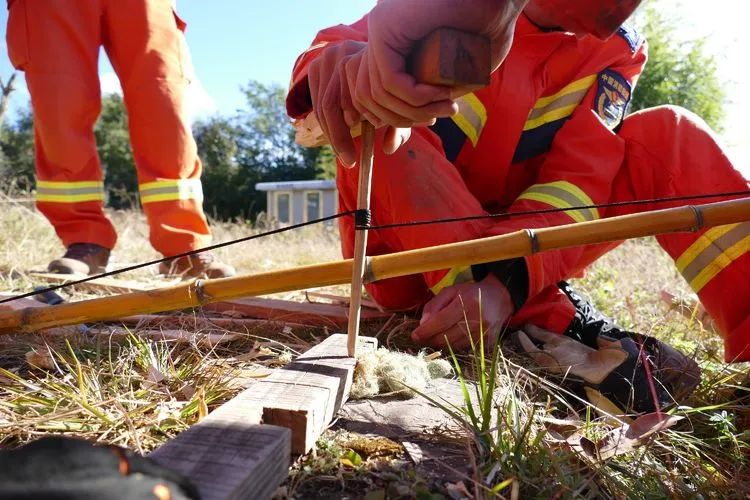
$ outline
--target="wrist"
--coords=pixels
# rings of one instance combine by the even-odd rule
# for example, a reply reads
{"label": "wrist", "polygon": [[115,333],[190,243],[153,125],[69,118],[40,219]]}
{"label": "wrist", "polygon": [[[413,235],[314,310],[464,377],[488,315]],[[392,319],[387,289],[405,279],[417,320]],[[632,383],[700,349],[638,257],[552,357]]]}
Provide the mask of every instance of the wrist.
{"label": "wrist", "polygon": [[472,266],[472,274],[475,281],[479,282],[491,275],[498,279],[503,286],[507,289],[512,303],[516,312],[524,305],[528,298],[529,290],[529,283],[528,272],[524,258],[518,258],[513,260],[500,261]]}

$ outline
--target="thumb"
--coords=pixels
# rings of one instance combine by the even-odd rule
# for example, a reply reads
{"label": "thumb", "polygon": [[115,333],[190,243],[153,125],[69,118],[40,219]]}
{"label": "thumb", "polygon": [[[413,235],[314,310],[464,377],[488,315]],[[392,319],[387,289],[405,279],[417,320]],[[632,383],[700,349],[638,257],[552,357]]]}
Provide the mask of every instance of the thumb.
{"label": "thumb", "polygon": [[538,348],[522,329],[514,333],[516,342],[520,345],[528,356],[542,369],[555,373],[565,372],[564,367],[561,367],[560,364],[553,353]]}
{"label": "thumb", "polygon": [[525,352],[530,354],[538,352],[539,348],[532,342],[523,330],[518,330],[512,334],[514,337],[516,342],[522,347]]}
{"label": "thumb", "polygon": [[411,134],[411,128],[395,128],[390,126],[386,128],[383,144],[383,152],[388,155],[395,153],[401,146],[407,142]]}
{"label": "thumb", "polygon": [[523,329],[526,333],[533,338],[546,344],[557,345],[561,343],[564,338],[562,335],[554,333],[530,324],[528,324],[523,327]]}

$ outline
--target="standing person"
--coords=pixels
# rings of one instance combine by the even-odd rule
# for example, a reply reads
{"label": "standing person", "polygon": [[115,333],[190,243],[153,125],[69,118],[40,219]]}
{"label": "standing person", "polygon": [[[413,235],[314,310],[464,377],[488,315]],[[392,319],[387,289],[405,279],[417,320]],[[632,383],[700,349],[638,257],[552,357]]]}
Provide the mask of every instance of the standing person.
{"label": "standing person", "polygon": [[[210,232],[202,207],[201,164],[184,110],[184,95],[188,81],[186,73],[187,52],[183,34],[186,25],[177,15],[170,0],[8,0],[7,46],[12,65],[25,72],[34,112],[37,186],[37,207],[51,222],[66,248],[65,256],[48,264],[50,272],[96,274],[105,269],[117,238],[114,227],[103,212],[104,196],[101,167],[97,152],[93,128],[101,109],[100,83],[98,76],[99,49],[103,46],[120,80],[128,114],[130,135],[138,176],[140,199],[150,227],[150,240],[154,248],[167,257],[203,247],[210,241]],[[170,275],[221,277],[234,275],[234,269],[216,261],[210,252],[168,261],[160,266],[160,272]]]}
{"label": "standing person", "polygon": [[[640,0],[382,0],[366,17],[349,26],[340,25],[323,30],[296,63],[286,106],[291,117],[301,119],[313,111],[340,158],[337,176],[341,210],[356,209],[358,169],[354,167],[358,145],[349,135],[349,128],[364,118],[381,128],[377,136],[371,206],[377,224],[459,217],[498,212],[526,212],[628,201],[748,190],[748,181],[734,169],[703,120],[683,109],[664,106],[625,116],[627,106],[646,59],[646,42],[633,30],[621,25],[638,6]],[[482,325],[486,334],[497,335],[507,326],[517,331],[522,348],[547,367],[580,376],[591,400],[604,407],[651,412],[671,397],[691,392],[700,379],[696,363],[662,342],[618,327],[595,309],[565,282],[617,245],[608,244],[540,253],[526,258],[386,280],[368,285],[368,292],[382,305],[393,308],[423,307],[421,322],[412,335],[414,341],[437,347],[468,345],[466,324],[475,336]],[[750,361],[750,223],[659,236],[658,240],[701,299],[724,336],[726,361]],[[488,35],[493,43],[494,72],[489,87],[453,100],[449,89],[419,84],[405,72],[405,59],[415,42],[442,25]],[[370,232],[369,256],[507,233],[522,228],[535,228],[592,220],[637,211],[625,205],[613,208],[587,209],[431,226],[400,227]],[[646,348],[661,397],[655,402],[639,352]],[[352,257],[353,221],[340,219],[344,256]]]}

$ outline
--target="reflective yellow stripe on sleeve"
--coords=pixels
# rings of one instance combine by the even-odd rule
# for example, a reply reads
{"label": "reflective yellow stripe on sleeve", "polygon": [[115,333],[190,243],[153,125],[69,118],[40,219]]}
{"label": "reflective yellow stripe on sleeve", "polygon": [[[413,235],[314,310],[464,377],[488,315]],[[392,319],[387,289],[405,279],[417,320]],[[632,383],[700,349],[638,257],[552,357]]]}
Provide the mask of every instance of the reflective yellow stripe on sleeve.
{"label": "reflective yellow stripe on sleeve", "polygon": [[735,224],[713,227],[700,236],[675,262],[677,268],[696,293],[701,290],[726,267],[750,250],[750,222]]}
{"label": "reflective yellow stripe on sleeve", "polygon": [[[550,183],[532,185],[518,197],[518,200],[531,200],[541,202],[556,208],[568,208],[588,206],[594,205],[592,199],[582,190],[578,186],[566,181],[558,181]],[[599,219],[600,215],[597,209],[592,207],[575,210],[569,210],[564,212],[576,222],[581,222]]]}
{"label": "reflective yellow stripe on sleeve", "polygon": [[470,140],[475,147],[477,144],[487,120],[487,114],[486,109],[480,100],[472,93],[463,96],[456,100],[459,109],[458,113],[451,118],[461,130]]}
{"label": "reflective yellow stripe on sleeve", "polygon": [[473,282],[473,275],[470,266],[461,266],[450,269],[448,273],[435,285],[430,289],[434,295],[438,295],[441,291],[447,287],[462,283]]}
{"label": "reflective yellow stripe on sleeve", "polygon": [[203,201],[202,185],[199,179],[180,179],[178,180],[162,180],[140,184],[139,189],[142,204],[166,201],[191,200]]}
{"label": "reflective yellow stripe on sleeve", "polygon": [[36,198],[36,202],[65,203],[77,203],[104,200],[104,192],[103,183],[99,181],[60,182],[52,181],[42,181],[37,181]]}
{"label": "reflective yellow stripe on sleeve", "polygon": [[530,130],[541,126],[567,117],[571,115],[584,98],[589,90],[596,81],[598,75],[591,75],[575,81],[565,87],[555,94],[550,96],[543,97],[538,100],[530,114],[524,127],[524,131]]}

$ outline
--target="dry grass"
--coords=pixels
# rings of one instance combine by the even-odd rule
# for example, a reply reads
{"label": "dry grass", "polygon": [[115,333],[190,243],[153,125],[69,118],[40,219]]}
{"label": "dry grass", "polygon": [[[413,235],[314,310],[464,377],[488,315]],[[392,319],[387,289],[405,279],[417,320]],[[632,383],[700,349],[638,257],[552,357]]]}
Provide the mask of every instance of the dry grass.
{"label": "dry grass", "polygon": [[[500,397],[489,402],[494,425],[482,429],[467,423],[467,432],[472,438],[476,471],[466,484],[477,498],[500,496],[538,497],[639,498],[682,497],[708,498],[745,497],[750,479],[750,402],[747,365],[726,366],[721,360],[721,339],[710,328],[667,307],[659,297],[663,288],[682,298],[692,295],[653,239],[629,242],[600,260],[576,286],[624,326],[660,337],[696,357],[704,371],[704,381],[683,408],[675,410],[687,420],[638,451],[599,464],[582,458],[577,450],[550,440],[545,417],[566,415],[567,404],[581,410],[584,434],[594,440],[610,427],[562,391],[503,359],[495,387]],[[0,347],[0,446],[14,446],[53,431],[124,445],[146,453],[196,421],[205,413],[240,390],[243,383],[294,350],[304,350],[317,332],[303,335],[270,325],[256,331],[244,332],[240,340],[213,349],[194,342],[177,344],[134,337],[117,342],[106,336],[76,336],[66,341],[48,339],[52,355],[41,337],[4,338]],[[63,251],[46,220],[22,206],[4,205],[0,220],[0,291],[22,292],[38,284],[26,271],[40,269]],[[339,259],[336,228],[310,228],[219,250],[217,256],[246,273]],[[121,236],[112,258],[118,266],[158,257],[148,244],[146,223],[138,212],[118,212],[111,214]],[[317,455],[299,465],[306,473],[292,481],[290,492],[316,490],[301,484],[321,474],[351,479],[349,463],[355,458],[345,446],[324,442]],[[258,230],[239,222],[214,225],[216,242],[250,234]],[[412,323],[393,323],[380,337],[401,346]],[[27,353],[34,348],[49,367],[37,369],[28,363]],[[365,463],[356,467],[361,487],[371,484]],[[419,488],[420,498],[435,498],[428,491],[446,492],[437,484]],[[153,270],[141,270],[129,277],[147,281],[156,280]],[[405,484],[420,480],[407,475],[398,479]],[[326,470],[314,469],[321,462]]]}
{"label": "dry grass", "polygon": [[[0,218],[0,231],[4,236],[0,241],[0,285],[5,293],[28,288],[33,283],[28,275],[29,271],[44,271],[48,262],[62,255],[65,249],[44,217],[27,206],[8,203],[1,205],[4,210]],[[336,260],[340,259],[337,228],[333,225],[314,226],[218,249],[214,251],[218,259],[232,265],[241,273],[254,273]],[[117,229],[119,238],[110,258],[110,270],[162,258],[151,246],[148,239],[148,227],[143,213],[132,211],[111,211],[109,216]],[[214,243],[225,242],[263,232],[266,228],[256,228],[242,221],[212,223]],[[156,279],[157,266],[153,266],[121,275],[127,279],[136,279],[150,282]],[[337,291],[347,291],[346,287],[339,287]]]}

